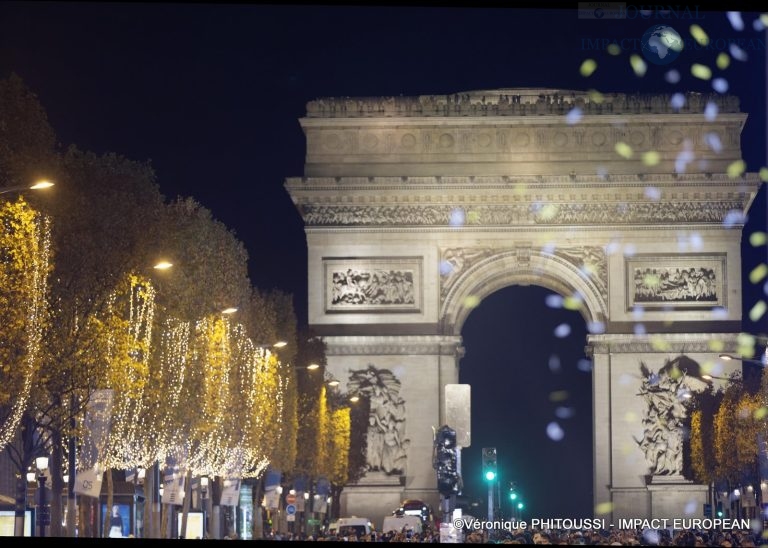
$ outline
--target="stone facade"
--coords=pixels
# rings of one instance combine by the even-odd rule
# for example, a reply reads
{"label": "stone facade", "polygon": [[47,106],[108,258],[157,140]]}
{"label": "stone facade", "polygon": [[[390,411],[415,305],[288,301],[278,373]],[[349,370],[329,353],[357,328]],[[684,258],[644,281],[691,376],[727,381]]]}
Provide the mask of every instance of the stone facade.
{"label": "stone facade", "polygon": [[[309,323],[328,343],[329,371],[343,382],[367,366],[397,382],[396,396],[380,395],[382,402],[403,401],[372,419],[383,424],[370,442],[384,451],[406,450],[405,464],[395,473],[373,469],[358,485],[345,488],[341,512],[366,515],[379,524],[403,498],[421,498],[438,507],[435,474],[431,467],[432,429],[444,424],[444,385],[457,383],[462,352],[461,329],[474,304],[507,285],[542,285],[576,302],[592,333],[586,341],[594,360],[594,504],[612,502],[609,517],[663,517],[683,513],[685,504],[703,502],[704,490],[669,472],[677,460],[658,457],[649,438],[655,427],[642,395],[641,366],[654,372],[682,354],[697,364],[727,368],[717,360],[717,352],[733,350],[741,319],[740,227],[760,184],[755,173],[729,178],[726,168],[741,157],[740,132],[746,117],[734,97],[688,94],[685,109],[676,111],[665,96],[612,94],[603,96],[567,90],[506,89],[437,96],[386,98],[326,98],[310,102],[301,123],[308,141],[304,176],[288,178],[285,185],[305,222],[309,257]],[[672,447],[674,432],[664,434]],[[645,333],[634,332],[640,322]]]}

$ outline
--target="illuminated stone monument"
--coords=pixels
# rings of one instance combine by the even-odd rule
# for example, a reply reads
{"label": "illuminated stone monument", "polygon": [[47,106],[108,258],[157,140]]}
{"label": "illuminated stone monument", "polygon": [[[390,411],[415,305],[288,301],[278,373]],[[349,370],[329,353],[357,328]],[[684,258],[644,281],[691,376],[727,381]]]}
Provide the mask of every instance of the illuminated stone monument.
{"label": "illuminated stone monument", "polygon": [[[461,328],[472,308],[486,296],[508,285],[541,285],[577,302],[591,334],[585,341],[593,360],[594,502],[607,510],[606,518],[681,517],[699,517],[707,488],[687,481],[681,476],[680,395],[705,386],[700,368],[716,367],[724,378],[730,371],[717,353],[735,351],[741,316],[740,239],[744,216],[760,186],[755,173],[729,178],[726,167],[741,158],[740,133],[746,118],[734,96],[687,94],[685,106],[675,111],[665,95],[607,94],[600,101],[585,92],[543,89],[501,89],[454,94],[412,97],[324,98],[310,102],[302,122],[307,144],[304,176],[287,179],[286,187],[303,218],[308,243],[309,323],[327,342],[330,373],[371,397],[367,477],[343,491],[342,513],[368,516],[378,525],[404,498],[423,499],[437,507],[436,477],[432,465],[432,429],[444,424],[444,385],[457,383],[462,350]],[[718,113],[711,121],[704,111]]]}

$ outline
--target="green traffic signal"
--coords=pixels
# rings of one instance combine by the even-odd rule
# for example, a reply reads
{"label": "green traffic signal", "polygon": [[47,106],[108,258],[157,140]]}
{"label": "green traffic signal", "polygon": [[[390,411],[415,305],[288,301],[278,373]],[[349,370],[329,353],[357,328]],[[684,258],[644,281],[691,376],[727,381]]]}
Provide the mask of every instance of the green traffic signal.
{"label": "green traffic signal", "polygon": [[521,510],[525,507],[524,506],[523,502],[520,502],[517,504],[517,508]]}
{"label": "green traffic signal", "polygon": [[516,500],[517,498],[517,493],[513,492],[511,492],[510,495],[510,499],[512,500]]}
{"label": "green traffic signal", "polygon": [[493,471],[489,471],[485,473],[486,480],[491,481],[492,481],[495,479],[496,475]]}

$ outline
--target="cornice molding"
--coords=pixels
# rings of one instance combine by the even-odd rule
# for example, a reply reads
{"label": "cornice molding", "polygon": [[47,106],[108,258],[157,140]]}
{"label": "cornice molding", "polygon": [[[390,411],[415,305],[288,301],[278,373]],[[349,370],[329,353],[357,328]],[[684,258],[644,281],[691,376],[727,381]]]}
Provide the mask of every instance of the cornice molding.
{"label": "cornice molding", "polygon": [[565,115],[573,108],[578,108],[586,115],[634,114],[639,115],[657,114],[678,115],[703,112],[709,102],[715,104],[721,113],[739,113],[739,100],[736,96],[713,93],[704,94],[692,92],[686,92],[684,106],[679,109],[673,108],[667,94],[628,94],[622,93],[596,94],[584,91],[541,89],[499,89],[494,90],[466,92],[447,95],[429,95],[405,97],[337,97],[319,98],[306,104],[307,118],[439,117],[469,116],[480,117],[490,116]]}

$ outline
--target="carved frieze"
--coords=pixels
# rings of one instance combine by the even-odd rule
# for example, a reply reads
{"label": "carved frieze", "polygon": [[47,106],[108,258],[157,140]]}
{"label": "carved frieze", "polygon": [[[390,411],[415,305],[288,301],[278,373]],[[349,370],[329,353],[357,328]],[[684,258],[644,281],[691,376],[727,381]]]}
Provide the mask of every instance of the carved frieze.
{"label": "carved frieze", "polygon": [[324,258],[326,294],[326,311],[330,313],[341,312],[394,312],[419,312],[421,305],[422,258],[386,258]]}
{"label": "carved frieze", "polygon": [[641,224],[664,223],[721,223],[730,212],[743,210],[743,201],[713,201],[705,204],[689,201],[654,203],[650,202],[630,203],[569,203],[551,204],[545,208],[530,204],[477,204],[464,208],[458,205],[440,204],[335,205],[315,204],[301,204],[300,207],[306,226],[454,226],[459,221],[464,224],[477,226],[553,225]]}
{"label": "carved frieze", "polygon": [[665,146],[681,147],[685,142],[700,155],[722,153],[722,148],[737,149],[739,145],[738,132],[731,133],[730,129],[738,128],[739,122],[734,120],[730,124],[724,121],[706,129],[706,137],[701,127],[688,125],[656,125],[651,128],[646,122],[635,122],[619,128],[608,125],[589,124],[575,127],[553,128],[548,126],[530,127],[513,126],[491,130],[483,127],[467,128],[461,126],[436,129],[428,126],[417,126],[397,129],[364,127],[341,129],[312,128],[307,135],[307,151],[310,158],[353,154],[365,156],[391,155],[420,157],[424,155],[437,155],[449,153],[476,154],[495,154],[504,152],[531,155],[566,151],[575,154],[599,152],[612,155],[617,142],[628,143],[635,151],[656,150]]}
{"label": "carved frieze", "polygon": [[727,306],[726,254],[703,255],[699,254],[676,254],[674,255],[641,255],[625,258],[627,310],[639,307],[650,309],[665,309],[674,310],[722,307]]}

